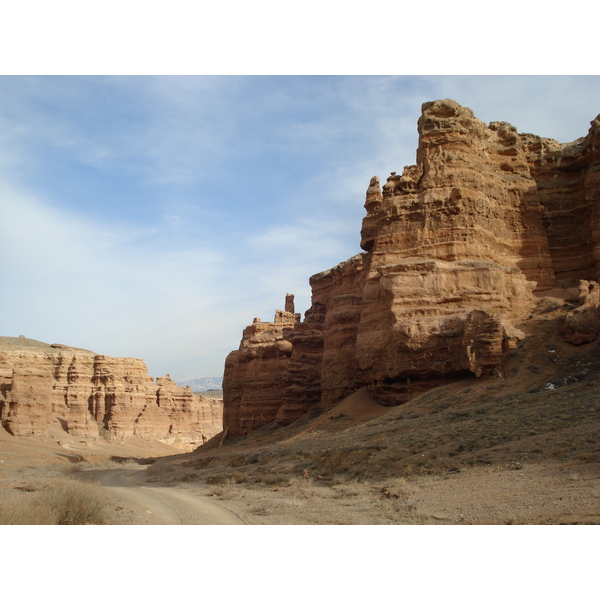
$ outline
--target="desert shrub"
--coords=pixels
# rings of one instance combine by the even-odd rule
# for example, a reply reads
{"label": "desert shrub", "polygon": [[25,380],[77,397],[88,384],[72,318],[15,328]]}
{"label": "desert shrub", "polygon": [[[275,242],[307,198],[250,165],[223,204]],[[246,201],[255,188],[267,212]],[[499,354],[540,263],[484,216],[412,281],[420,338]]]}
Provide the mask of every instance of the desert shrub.
{"label": "desert shrub", "polygon": [[47,525],[56,524],[50,507],[31,498],[12,498],[8,499],[4,499],[0,505],[0,525]]}
{"label": "desert shrub", "polygon": [[373,508],[378,511],[381,515],[393,522],[405,519],[416,511],[416,507],[410,502],[410,496],[417,491],[417,487],[402,477],[387,479],[383,487],[376,486],[372,487],[372,492],[375,496],[373,503]]}
{"label": "desert shrub", "polygon": [[381,497],[374,501],[374,509],[378,511],[382,516],[393,522],[407,517],[416,511],[416,507],[404,499]]}
{"label": "desert shrub", "polygon": [[104,513],[107,503],[106,497],[99,486],[92,484],[74,481],[59,481],[41,490],[32,492],[24,497],[14,497],[0,506],[0,524],[25,525],[69,525],[102,524],[104,520]]}
{"label": "desert shrub", "polygon": [[288,492],[293,496],[296,495],[302,498],[308,497],[314,495],[315,487],[315,483],[312,479],[308,478],[296,476],[289,478],[287,485]]}
{"label": "desert shrub", "polygon": [[241,454],[233,455],[227,462],[228,466],[235,468],[247,466],[249,464],[254,464],[260,461],[261,455],[257,454],[246,455],[242,453]]}
{"label": "desert shrub", "polygon": [[239,490],[238,486],[233,478],[229,478],[224,481],[218,485],[212,488],[212,495],[226,500],[231,499],[239,495]]}
{"label": "desert shrub", "polygon": [[215,457],[204,457],[200,458],[196,458],[193,462],[187,464],[193,465],[197,469],[201,469],[206,468],[212,465],[215,461]]}
{"label": "desert shrub", "polygon": [[234,481],[237,484],[241,484],[246,483],[250,480],[249,479],[244,473],[240,471],[235,471],[237,472],[232,473],[231,477]]}
{"label": "desert shrub", "polygon": [[340,413],[340,414],[333,416],[329,417],[329,420],[340,420],[349,418],[349,416],[343,413]]}
{"label": "desert shrub", "polygon": [[104,512],[106,504],[106,499],[102,491],[98,486],[88,483],[67,481],[56,484],[44,492],[44,499],[52,509],[56,516],[56,522],[60,525],[102,524],[104,520]]}
{"label": "desert shrub", "polygon": [[334,499],[346,499],[361,496],[364,492],[365,489],[363,485],[358,484],[353,481],[346,481],[339,483],[335,484],[332,488],[335,492]]}
{"label": "desert shrub", "polygon": [[340,475],[342,474],[338,474],[332,476],[329,481],[330,485],[335,486],[342,485],[347,483],[352,480],[346,476]]}
{"label": "desert shrub", "polygon": [[459,409],[448,412],[447,415],[451,420],[464,418],[468,418],[472,416],[474,411],[471,409]]}
{"label": "desert shrub", "polygon": [[157,481],[167,482],[171,482],[176,479],[179,472],[174,464],[162,462],[156,462],[147,469],[147,473],[150,481],[159,482]]}
{"label": "desert shrub", "polygon": [[268,473],[262,474],[263,473],[255,475],[252,482],[268,485],[276,485],[287,484],[289,480],[289,476],[283,473]]}
{"label": "desert shrub", "polygon": [[218,485],[230,479],[230,476],[227,474],[219,473],[208,475],[204,477],[204,483],[211,485]]}

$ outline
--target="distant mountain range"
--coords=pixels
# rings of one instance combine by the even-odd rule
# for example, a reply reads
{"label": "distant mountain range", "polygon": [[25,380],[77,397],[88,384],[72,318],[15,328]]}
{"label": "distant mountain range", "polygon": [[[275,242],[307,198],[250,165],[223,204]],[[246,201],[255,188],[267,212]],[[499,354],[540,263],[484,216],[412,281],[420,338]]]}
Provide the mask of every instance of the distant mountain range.
{"label": "distant mountain range", "polygon": [[193,392],[200,392],[210,390],[221,390],[223,377],[202,377],[187,380],[177,381],[177,385],[184,387],[189,386]]}

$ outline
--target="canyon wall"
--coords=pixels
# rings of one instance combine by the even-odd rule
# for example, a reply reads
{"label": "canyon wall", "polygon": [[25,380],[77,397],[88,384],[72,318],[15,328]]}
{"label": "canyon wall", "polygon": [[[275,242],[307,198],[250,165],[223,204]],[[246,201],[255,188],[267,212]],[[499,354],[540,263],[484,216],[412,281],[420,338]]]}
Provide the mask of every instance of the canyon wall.
{"label": "canyon wall", "polygon": [[294,314],[294,296],[287,294],[285,310],[276,310],[274,322],[262,322],[257,318],[244,330],[239,349],[231,353],[226,359],[223,383],[223,398],[228,397],[228,411],[224,413],[223,428],[226,436],[236,437],[275,420],[281,402],[280,398],[288,384],[287,365],[294,346],[286,337],[292,326],[300,321],[301,314]]}
{"label": "canyon wall", "polygon": [[101,436],[110,440],[121,441],[131,437],[159,441],[185,450],[196,447],[220,432],[222,427],[222,403],[218,399],[197,397],[189,388],[178,387],[168,375],[155,381],[148,374],[146,366],[142,360],[133,358],[115,358],[58,344],[51,345],[24,338],[0,338],[0,422],[5,429],[16,436],[45,436],[52,424],[58,423],[64,431],[74,436],[95,439]]}
{"label": "canyon wall", "polygon": [[590,308],[600,274],[600,116],[592,121],[588,136],[566,144],[529,134],[519,134],[514,126],[504,122],[482,123],[470,110],[449,99],[424,103],[418,123],[419,141],[416,164],[390,176],[382,187],[378,177],[372,177],[367,190],[360,246],[365,251],[327,271],[311,276],[312,304],[303,321],[297,318],[253,325],[245,330],[240,348],[227,358],[224,382],[225,438],[239,437],[273,420],[286,425],[316,407],[325,410],[364,385],[381,405],[394,405],[408,400],[411,395],[458,377],[490,375],[498,371],[505,350],[516,347],[524,335],[519,327],[536,305],[536,297],[552,290],[572,294],[579,287],[584,304],[567,325],[566,340],[577,344],[596,339],[600,327],[596,305]]}

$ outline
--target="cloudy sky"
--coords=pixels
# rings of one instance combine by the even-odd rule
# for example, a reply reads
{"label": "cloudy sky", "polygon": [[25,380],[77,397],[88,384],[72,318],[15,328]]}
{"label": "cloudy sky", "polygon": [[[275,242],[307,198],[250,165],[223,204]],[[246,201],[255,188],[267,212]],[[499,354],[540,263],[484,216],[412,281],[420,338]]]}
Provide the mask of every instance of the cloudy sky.
{"label": "cloudy sky", "polygon": [[449,97],[473,109],[482,121],[505,120],[520,130],[567,142],[587,134],[590,120],[600,113],[600,77],[450,76],[2,76],[0,82],[0,202],[2,221],[0,276],[2,287],[0,336],[24,336],[51,343],[59,342],[110,355],[144,358],[153,377],[169,373],[176,379],[221,375],[226,354],[238,346],[243,327],[255,317],[271,321],[276,308],[283,308],[285,293],[295,293],[298,313],[310,308],[309,277],[360,252],[359,242],[365,190],[372,175],[385,176],[415,162],[417,141],[416,124],[423,101]]}

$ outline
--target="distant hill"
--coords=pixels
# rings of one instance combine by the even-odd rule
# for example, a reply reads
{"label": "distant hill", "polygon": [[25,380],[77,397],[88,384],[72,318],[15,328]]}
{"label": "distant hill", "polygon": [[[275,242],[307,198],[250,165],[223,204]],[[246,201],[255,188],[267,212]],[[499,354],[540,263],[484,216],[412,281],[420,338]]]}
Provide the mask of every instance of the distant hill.
{"label": "distant hill", "polygon": [[189,386],[193,392],[199,392],[213,390],[222,390],[222,377],[200,377],[202,378],[197,378],[179,381],[176,384],[183,387]]}

